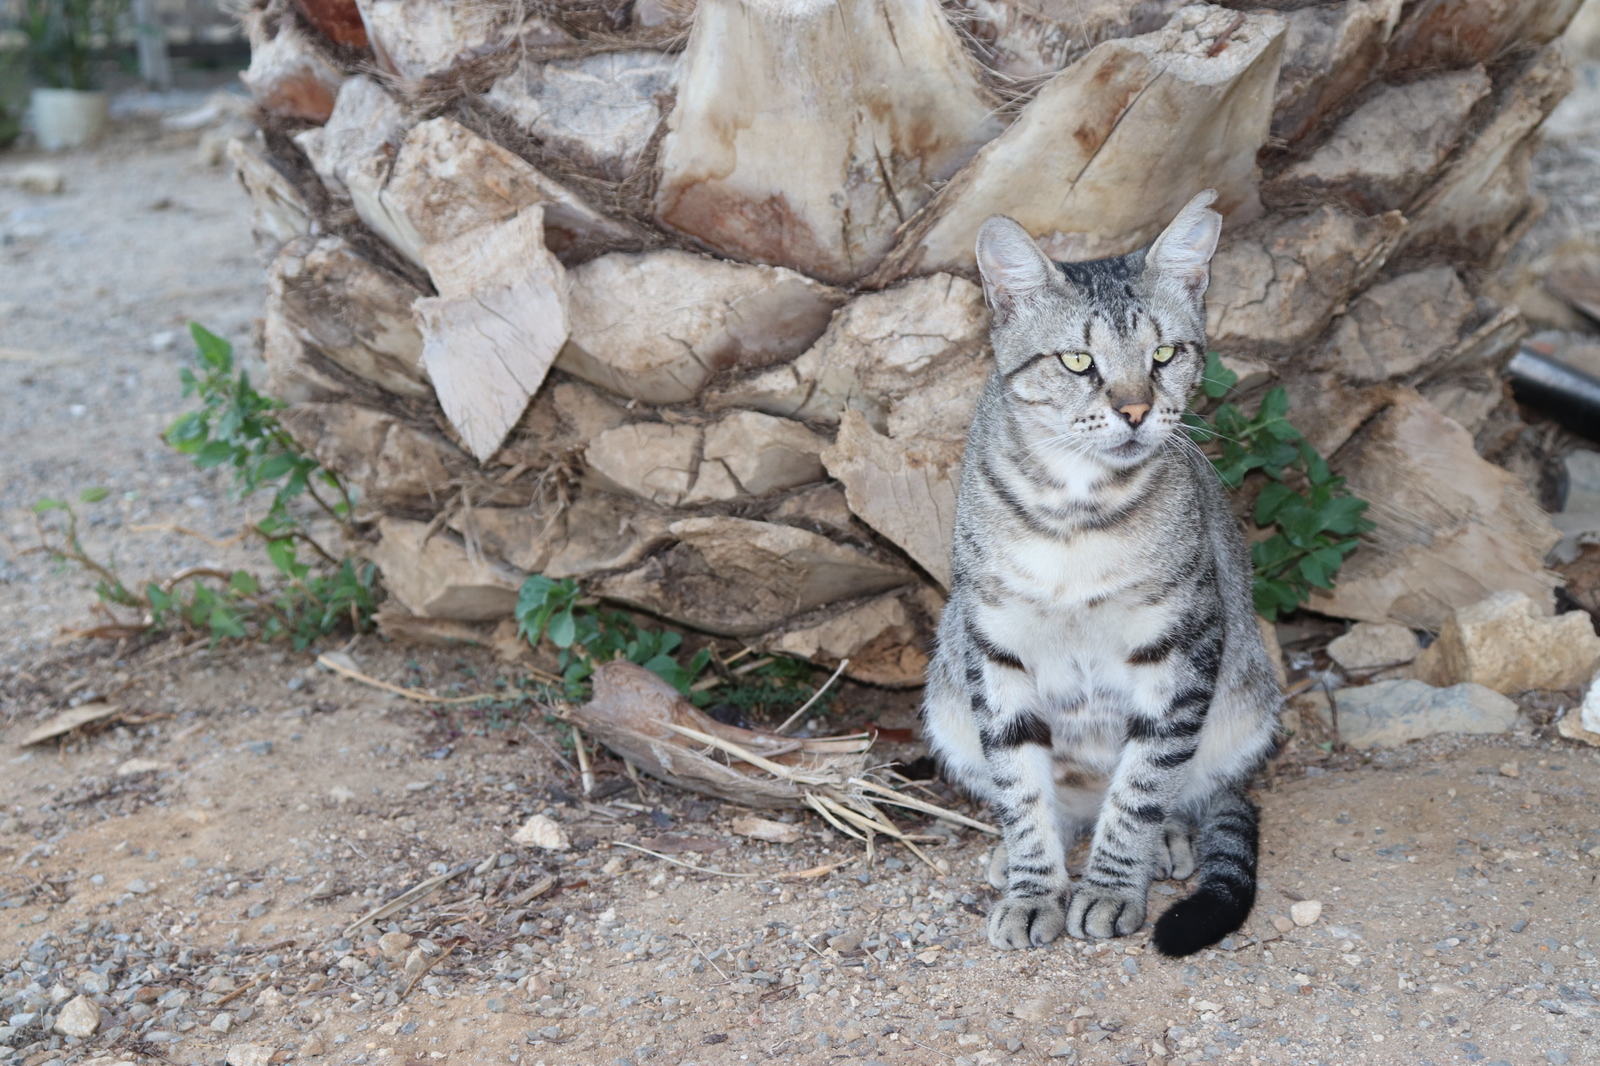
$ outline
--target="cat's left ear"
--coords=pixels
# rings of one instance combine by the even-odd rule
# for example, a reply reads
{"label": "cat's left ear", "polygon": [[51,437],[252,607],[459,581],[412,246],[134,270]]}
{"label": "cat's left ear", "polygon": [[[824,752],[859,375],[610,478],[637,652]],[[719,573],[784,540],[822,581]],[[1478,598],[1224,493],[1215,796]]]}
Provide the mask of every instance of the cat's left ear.
{"label": "cat's left ear", "polygon": [[1147,272],[1178,282],[1198,297],[1204,293],[1209,284],[1209,263],[1215,251],[1221,232],[1222,216],[1209,207],[1218,197],[1215,189],[1207,189],[1196,195],[1177,215],[1150,247],[1145,256],[1145,268]]}

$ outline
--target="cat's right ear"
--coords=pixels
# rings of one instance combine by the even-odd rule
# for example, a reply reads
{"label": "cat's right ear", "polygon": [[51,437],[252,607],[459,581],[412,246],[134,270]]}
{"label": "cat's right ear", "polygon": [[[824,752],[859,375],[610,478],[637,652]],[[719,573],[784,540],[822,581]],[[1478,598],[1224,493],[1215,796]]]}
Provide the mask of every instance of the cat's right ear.
{"label": "cat's right ear", "polygon": [[1008,217],[996,215],[986,220],[979,231],[976,244],[976,257],[987,301],[997,320],[1003,320],[1015,313],[1018,307],[1046,291],[1057,274],[1056,268],[1021,225]]}

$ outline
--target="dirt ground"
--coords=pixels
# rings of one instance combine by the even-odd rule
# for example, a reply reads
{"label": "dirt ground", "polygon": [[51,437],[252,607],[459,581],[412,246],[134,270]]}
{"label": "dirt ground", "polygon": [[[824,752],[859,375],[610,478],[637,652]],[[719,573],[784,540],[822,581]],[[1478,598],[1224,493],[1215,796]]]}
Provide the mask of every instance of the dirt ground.
{"label": "dirt ground", "polygon": [[[763,844],[732,833],[739,809],[631,778],[605,759],[589,801],[544,709],[508,698],[485,711],[430,707],[333,676],[286,648],[62,640],[59,629],[90,621],[91,580],[30,553],[33,502],[103,484],[112,497],[85,508],[87,546],[139,577],[204,563],[261,566],[238,549],[136,528],[171,523],[224,539],[245,520],[220,475],[200,475],[156,436],[183,407],[176,378],[188,345],[170,334],[195,318],[247,348],[263,294],[244,200],[225,172],[197,162],[193,135],[163,134],[153,120],[124,125],[104,148],[61,158],[69,186],[59,198],[0,191],[0,532],[0,767],[0,1062],[421,1064],[491,1062],[625,1066],[781,1061],[975,1066],[993,1063],[1551,1064],[1600,1062],[1600,753],[1554,737],[1547,712],[1574,694],[1539,696],[1516,733],[1494,738],[1437,737],[1394,751],[1328,754],[1301,736],[1262,782],[1262,883],[1257,909],[1242,933],[1189,960],[1164,960],[1147,951],[1148,936],[1003,954],[986,944],[985,834],[916,823],[936,868],[881,842],[874,857],[804,813],[797,844]],[[368,675],[440,694],[504,693],[520,676],[485,651],[398,646],[365,636],[347,650]],[[24,750],[17,742],[49,715],[100,697],[121,710],[101,732]],[[910,726],[908,699],[852,688],[838,700],[837,725]],[[397,892],[440,873],[457,873],[436,893],[374,924],[351,924]],[[44,1027],[80,994],[99,1008],[99,1034],[85,1041]],[[538,812],[559,821],[573,845],[562,852],[521,846],[510,835]],[[1297,901],[1319,901],[1320,917],[1301,927],[1287,916]],[[1165,882],[1151,890],[1153,914],[1186,888]],[[0,177],[26,158],[0,156]]]}

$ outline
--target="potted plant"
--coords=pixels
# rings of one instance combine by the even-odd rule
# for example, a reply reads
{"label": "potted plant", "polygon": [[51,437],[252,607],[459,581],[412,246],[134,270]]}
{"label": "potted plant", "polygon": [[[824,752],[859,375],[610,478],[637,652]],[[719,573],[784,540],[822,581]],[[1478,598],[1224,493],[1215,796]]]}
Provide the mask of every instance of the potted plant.
{"label": "potted plant", "polygon": [[53,150],[94,143],[105,131],[108,113],[107,93],[96,88],[90,53],[96,42],[114,43],[117,21],[126,0],[23,0],[21,28],[28,40],[36,76],[44,84],[32,91],[32,112],[36,134],[42,147]]}

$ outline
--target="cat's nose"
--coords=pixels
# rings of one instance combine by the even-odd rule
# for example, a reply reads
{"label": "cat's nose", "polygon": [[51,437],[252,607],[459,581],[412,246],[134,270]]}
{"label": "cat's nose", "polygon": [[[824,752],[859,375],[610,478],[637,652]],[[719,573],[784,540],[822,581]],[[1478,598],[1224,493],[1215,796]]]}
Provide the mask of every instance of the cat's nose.
{"label": "cat's nose", "polygon": [[1122,406],[1117,409],[1129,423],[1135,425],[1139,424],[1144,416],[1150,409],[1151,405],[1147,403],[1135,403]]}

